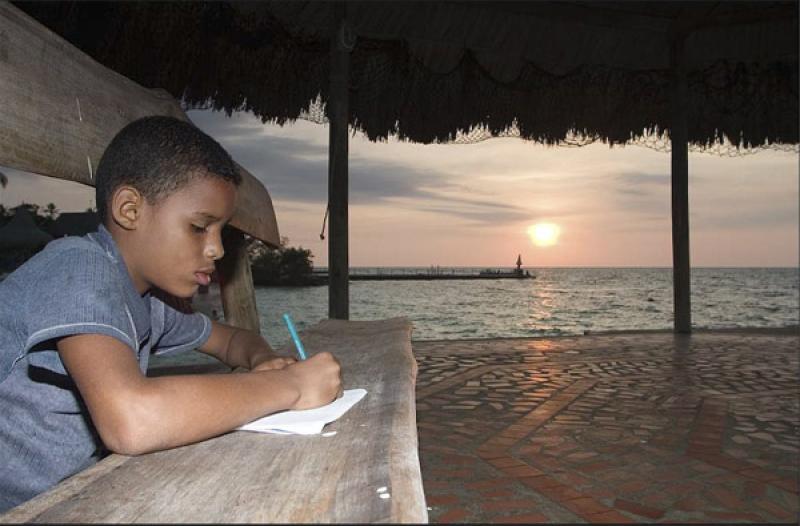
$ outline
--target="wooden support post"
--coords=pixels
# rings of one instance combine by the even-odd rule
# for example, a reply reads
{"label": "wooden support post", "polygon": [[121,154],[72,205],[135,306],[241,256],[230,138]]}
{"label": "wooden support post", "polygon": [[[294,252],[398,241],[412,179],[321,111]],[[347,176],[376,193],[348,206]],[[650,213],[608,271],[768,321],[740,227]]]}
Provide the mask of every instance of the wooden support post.
{"label": "wooden support post", "polygon": [[349,96],[348,91],[349,48],[346,35],[345,4],[339,1],[335,6],[334,29],[331,39],[331,57],[330,90],[328,103],[329,133],[329,172],[328,177],[329,205],[329,243],[328,247],[329,269],[329,318],[349,320],[349,266],[348,181],[348,125],[349,119],[348,100]]}
{"label": "wooden support post", "polygon": [[670,128],[671,150],[671,180],[673,271],[674,321],[674,333],[691,333],[690,270],[688,180],[688,88],[685,55],[685,33],[678,33],[673,39],[671,49],[672,84],[671,89],[671,124]]}
{"label": "wooden support post", "polygon": [[251,330],[260,333],[260,324],[256,306],[252,276],[246,241],[242,232],[232,227],[226,227],[223,232],[223,244],[226,252],[222,259],[217,261],[216,266],[220,284],[221,297],[226,323],[234,326]]}

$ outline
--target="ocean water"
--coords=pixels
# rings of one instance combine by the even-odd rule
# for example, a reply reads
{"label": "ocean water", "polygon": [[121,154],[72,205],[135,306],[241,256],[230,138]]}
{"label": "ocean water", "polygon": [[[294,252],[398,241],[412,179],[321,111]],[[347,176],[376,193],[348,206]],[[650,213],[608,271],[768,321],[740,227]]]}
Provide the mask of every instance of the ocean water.
{"label": "ocean water", "polygon": [[[418,340],[573,335],[604,331],[672,328],[672,270],[668,268],[531,268],[532,280],[350,281],[350,316],[354,321],[406,316],[414,323],[412,338]],[[697,328],[786,327],[800,325],[800,272],[795,268],[693,268],[692,273],[692,324]],[[326,286],[311,287],[256,287],[256,300],[263,334],[275,347],[289,343],[289,336],[281,318],[283,312],[289,312],[300,330],[328,317],[328,292]],[[429,272],[431,268],[381,269],[356,269],[351,273],[406,272]],[[477,268],[439,269],[442,273],[477,273]]]}

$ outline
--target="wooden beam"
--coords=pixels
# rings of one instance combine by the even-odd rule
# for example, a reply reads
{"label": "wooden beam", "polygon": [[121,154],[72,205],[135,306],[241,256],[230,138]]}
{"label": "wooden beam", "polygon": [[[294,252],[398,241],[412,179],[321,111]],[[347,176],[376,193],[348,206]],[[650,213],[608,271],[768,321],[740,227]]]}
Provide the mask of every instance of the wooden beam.
{"label": "wooden beam", "polygon": [[336,28],[331,39],[331,58],[330,93],[328,102],[329,134],[329,168],[328,179],[329,201],[329,246],[328,250],[329,268],[329,318],[349,320],[349,245],[348,202],[348,126],[349,118],[348,99],[349,53],[351,48],[346,41],[345,5],[339,1],[334,7]]}
{"label": "wooden beam", "polygon": [[[166,115],[189,121],[176,100],[164,90],[147,89],[102,65],[9,3],[0,1],[0,128],[0,165],[25,171],[94,186],[94,173],[106,147],[119,130],[132,121],[148,115]],[[279,246],[280,239],[271,198],[261,182],[237,164],[243,177],[236,212],[231,222],[233,226],[273,246]]]}
{"label": "wooden beam", "polygon": [[224,257],[217,262],[216,266],[220,284],[221,299],[226,323],[260,333],[260,324],[256,305],[249,257],[247,251],[247,244],[242,232],[232,227],[226,227],[223,232],[223,244],[225,251]]}
{"label": "wooden beam", "polygon": [[677,34],[671,44],[671,125],[670,129],[671,151],[671,188],[672,222],[673,274],[674,319],[674,333],[691,333],[691,314],[689,218],[688,187],[688,86],[685,63],[684,34]]}

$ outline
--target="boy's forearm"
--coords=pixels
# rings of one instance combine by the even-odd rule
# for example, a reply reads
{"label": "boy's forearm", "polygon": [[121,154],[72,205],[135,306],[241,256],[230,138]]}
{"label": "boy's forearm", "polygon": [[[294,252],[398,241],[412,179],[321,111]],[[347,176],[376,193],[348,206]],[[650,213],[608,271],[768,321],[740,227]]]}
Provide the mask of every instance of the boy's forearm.
{"label": "boy's forearm", "polygon": [[228,365],[232,367],[242,367],[250,369],[262,361],[276,357],[275,353],[263,337],[254,332],[243,329],[237,329],[234,333],[229,342],[225,360]]}
{"label": "boy's forearm", "polygon": [[277,370],[252,373],[171,376],[146,379],[142,389],[141,403],[129,415],[123,444],[115,445],[117,452],[128,454],[138,454],[180,446],[213,437],[267,414],[293,407],[301,393],[286,371]]}

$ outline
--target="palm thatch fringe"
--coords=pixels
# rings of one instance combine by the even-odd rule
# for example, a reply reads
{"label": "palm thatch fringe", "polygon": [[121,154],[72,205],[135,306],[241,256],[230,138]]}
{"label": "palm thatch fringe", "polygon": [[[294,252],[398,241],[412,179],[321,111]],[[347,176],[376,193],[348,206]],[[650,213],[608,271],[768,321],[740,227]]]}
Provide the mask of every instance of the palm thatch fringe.
{"label": "palm thatch fringe", "polygon": [[[710,147],[725,139],[737,146],[798,143],[798,102],[797,5],[790,2],[739,2],[725,3],[623,2],[627,14],[608,27],[570,18],[560,11],[544,20],[535,3],[437,2],[417,3],[348,3],[348,14],[357,37],[350,65],[350,125],[374,141],[393,136],[421,143],[448,142],[479,128],[498,136],[513,128],[521,138],[546,144],[557,144],[576,134],[613,145],[670,131],[668,39],[676,23],[689,12],[699,27],[689,38],[689,142],[697,147]],[[18,3],[21,8],[109,67],[148,87],[162,87],[183,101],[186,108],[206,107],[224,111],[250,111],[263,120],[282,124],[303,117],[315,99],[324,105],[329,95],[329,4],[325,2],[275,2],[250,4],[210,3]],[[592,3],[563,2],[554,7],[580,7],[591,12]],[[793,16],[765,17],[771,10]],[[702,26],[709,19],[718,25]]]}

